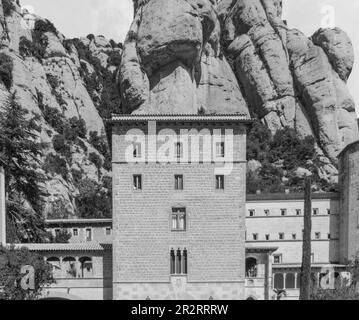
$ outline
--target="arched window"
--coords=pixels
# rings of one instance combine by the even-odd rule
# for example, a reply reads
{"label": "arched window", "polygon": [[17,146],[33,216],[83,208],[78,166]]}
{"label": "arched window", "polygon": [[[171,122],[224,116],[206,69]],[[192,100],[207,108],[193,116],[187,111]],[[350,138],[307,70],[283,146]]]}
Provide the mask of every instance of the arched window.
{"label": "arched window", "polygon": [[66,278],[77,278],[77,274],[76,259],[72,257],[67,257],[63,259],[63,264],[62,262],[64,272]]}
{"label": "arched window", "polygon": [[174,275],[176,273],[175,266],[175,260],[176,262],[175,256],[175,252],[173,248],[171,251],[170,260],[171,266],[170,264],[171,275]]}
{"label": "arched window", "polygon": [[295,289],[295,275],[291,273],[288,273],[286,276],[286,289]]}
{"label": "arched window", "polygon": [[59,258],[55,257],[51,257],[46,260],[48,264],[50,264],[52,267],[53,276],[56,277],[61,276],[61,263]]}
{"label": "arched window", "polygon": [[182,256],[180,248],[179,250],[178,248],[177,253],[176,274],[182,274]]}
{"label": "arched window", "polygon": [[187,256],[187,252],[186,248],[183,252],[183,274],[187,274],[188,272],[188,267]]}
{"label": "arched window", "polygon": [[280,289],[280,290],[284,289],[284,278],[283,274],[279,273],[274,275],[274,288],[276,289]]}
{"label": "arched window", "polygon": [[92,277],[93,273],[93,266],[92,259],[88,257],[83,257],[79,259],[81,271],[81,277],[83,278],[87,278]]}
{"label": "arched window", "polygon": [[251,257],[246,259],[246,277],[249,278],[256,278],[257,276],[257,260],[254,258]]}
{"label": "arched window", "polygon": [[181,250],[182,249],[178,249],[176,252],[174,249],[171,249],[170,256],[170,271],[171,275],[187,275],[188,271],[188,254],[187,249]]}

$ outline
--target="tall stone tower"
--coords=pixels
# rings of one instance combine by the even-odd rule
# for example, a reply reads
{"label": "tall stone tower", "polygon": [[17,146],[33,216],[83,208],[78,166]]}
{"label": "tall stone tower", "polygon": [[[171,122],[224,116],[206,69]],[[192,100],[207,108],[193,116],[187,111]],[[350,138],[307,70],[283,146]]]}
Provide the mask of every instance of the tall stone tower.
{"label": "tall stone tower", "polygon": [[114,299],[119,300],[135,299],[167,300],[192,299],[196,300],[221,299],[244,299],[245,273],[245,223],[246,133],[247,117],[238,115],[230,116],[159,116],[133,115],[113,117],[112,121],[113,127],[113,219]]}

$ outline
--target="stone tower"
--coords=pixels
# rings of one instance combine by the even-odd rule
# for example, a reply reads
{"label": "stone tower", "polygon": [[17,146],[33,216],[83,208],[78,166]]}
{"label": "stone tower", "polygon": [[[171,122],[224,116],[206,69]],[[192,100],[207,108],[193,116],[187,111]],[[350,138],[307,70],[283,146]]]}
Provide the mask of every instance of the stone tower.
{"label": "stone tower", "polygon": [[189,299],[194,300],[225,299],[244,300],[245,273],[245,193],[246,165],[246,125],[248,121],[246,116],[198,116],[133,115],[113,117],[113,218],[114,300],[121,300],[174,300]]}

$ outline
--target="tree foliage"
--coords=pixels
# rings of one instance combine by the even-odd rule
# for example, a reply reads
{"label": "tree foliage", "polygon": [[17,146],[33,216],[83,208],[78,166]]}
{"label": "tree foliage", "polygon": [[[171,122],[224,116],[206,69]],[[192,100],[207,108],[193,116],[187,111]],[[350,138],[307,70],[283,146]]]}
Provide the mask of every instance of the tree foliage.
{"label": "tree foliage", "polygon": [[43,183],[45,178],[39,171],[39,166],[44,146],[39,140],[38,134],[41,130],[38,125],[39,118],[36,115],[30,116],[28,111],[23,108],[16,102],[15,93],[11,98],[9,102],[5,105],[0,113],[0,165],[4,167],[6,176],[5,183],[6,192],[8,197],[7,203],[9,228],[14,231],[11,241],[40,241],[39,235],[35,235],[34,230],[44,230],[42,215],[43,197],[47,195],[43,187]]}
{"label": "tree foliage", "polygon": [[295,191],[303,191],[303,178],[297,176],[295,171],[299,168],[305,169],[311,172],[313,181],[321,188],[326,191],[331,191],[331,186],[319,177],[318,168],[320,165],[315,148],[315,142],[314,138],[310,136],[301,139],[294,129],[287,127],[277,131],[277,133],[273,135],[269,129],[260,121],[256,120],[247,137],[247,161],[255,160],[260,163],[260,168],[254,172],[248,171],[247,176],[247,192],[254,193],[258,190],[269,193],[283,192],[286,189],[292,189]]}
{"label": "tree foliage", "polygon": [[2,4],[4,15],[5,17],[10,16],[11,16],[13,12],[16,8],[15,7],[15,0],[2,0]]}
{"label": "tree foliage", "polygon": [[4,84],[7,89],[10,90],[13,80],[12,71],[13,73],[13,63],[12,59],[8,55],[4,53],[0,53],[0,78],[1,80]]}
{"label": "tree foliage", "polygon": [[345,272],[349,275],[345,277],[340,276],[335,279],[335,288],[329,289],[323,289],[319,287],[315,287],[312,289],[311,296],[311,300],[359,300],[359,264],[359,258],[357,258],[352,261],[348,262]]}
{"label": "tree foliage", "polygon": [[[76,198],[77,214],[80,218],[88,218],[92,219],[97,218],[111,218],[112,214],[112,192],[110,188],[105,188],[98,184],[94,181],[89,179],[83,179],[79,184],[79,191],[80,195]],[[108,185],[108,179],[107,181],[107,187]]]}
{"label": "tree foliage", "polygon": [[[4,288],[0,293],[0,300],[35,300],[39,298],[42,292],[45,287],[51,285],[54,281],[52,274],[52,267],[44,261],[43,257],[37,254],[30,252],[27,248],[16,249],[13,247],[9,248],[1,247],[0,245],[0,286]],[[28,290],[24,290],[20,284],[24,274],[21,274],[21,268],[24,266],[33,266],[35,273],[35,290],[32,291]]]}

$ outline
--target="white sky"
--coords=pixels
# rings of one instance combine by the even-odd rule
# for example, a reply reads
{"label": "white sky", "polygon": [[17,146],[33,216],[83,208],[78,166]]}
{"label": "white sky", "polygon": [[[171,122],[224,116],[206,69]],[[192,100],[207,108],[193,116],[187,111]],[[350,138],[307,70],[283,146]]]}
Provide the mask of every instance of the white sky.
{"label": "white sky", "polygon": [[[48,19],[67,37],[80,37],[92,33],[96,35],[103,35],[107,38],[111,38],[117,41],[123,41],[128,30],[133,17],[133,9],[132,0],[63,0],[59,1],[51,0],[21,0],[23,5],[31,5],[37,14]],[[310,37],[318,28],[336,25],[346,31],[352,40],[355,48],[355,56],[359,60],[359,0],[284,0],[284,18],[287,20],[290,27],[299,29]],[[353,73],[349,81],[349,86],[357,104],[358,114],[359,112],[359,90],[356,89],[359,85],[359,61],[355,66]]]}

